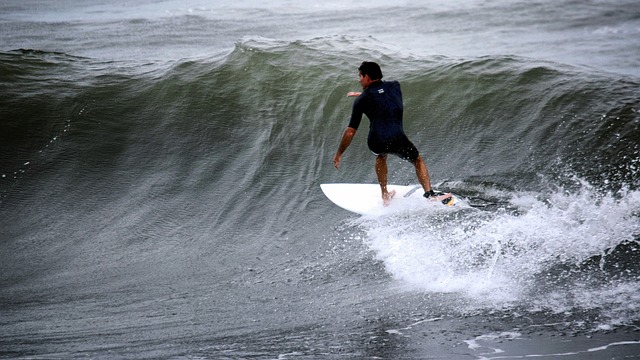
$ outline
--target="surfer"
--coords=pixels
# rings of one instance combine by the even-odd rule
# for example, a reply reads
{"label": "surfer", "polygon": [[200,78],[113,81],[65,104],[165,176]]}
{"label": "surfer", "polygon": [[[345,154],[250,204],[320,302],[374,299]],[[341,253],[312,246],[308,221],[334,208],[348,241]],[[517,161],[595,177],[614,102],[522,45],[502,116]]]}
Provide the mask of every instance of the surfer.
{"label": "surfer", "polygon": [[370,128],[367,141],[369,149],[376,155],[375,170],[382,193],[383,205],[388,205],[396,191],[389,192],[387,188],[387,154],[393,154],[413,164],[419,181],[424,191],[424,198],[436,198],[440,200],[448,198],[443,194],[434,192],[431,187],[429,175],[427,168],[417,149],[404,133],[402,121],[403,113],[403,102],[399,81],[382,81],[383,76],[380,67],[377,63],[365,61],[358,67],[359,75],[359,81],[362,87],[363,92],[348,92],[347,97],[358,97],[354,100],[350,121],[343,135],[338,149],[333,159],[334,166],[339,169],[343,153],[349,146],[360,124],[364,113],[370,121]]}

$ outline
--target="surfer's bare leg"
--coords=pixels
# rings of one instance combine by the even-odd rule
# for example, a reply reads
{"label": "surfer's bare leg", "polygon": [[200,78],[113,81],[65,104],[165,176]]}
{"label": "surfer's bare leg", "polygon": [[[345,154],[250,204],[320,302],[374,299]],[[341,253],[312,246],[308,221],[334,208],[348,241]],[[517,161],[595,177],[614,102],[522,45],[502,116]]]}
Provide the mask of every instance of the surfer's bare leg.
{"label": "surfer's bare leg", "polygon": [[392,198],[395,194],[395,189],[389,192],[387,188],[387,170],[388,172],[386,161],[386,155],[377,155],[376,160],[376,173],[381,190],[383,202],[385,206],[389,204]]}
{"label": "surfer's bare leg", "polygon": [[414,164],[417,177],[425,192],[431,192],[431,187],[429,174],[426,166],[421,156],[417,156],[419,157],[412,163]]}
{"label": "surfer's bare leg", "polygon": [[[429,193],[432,191],[429,174],[425,164],[420,155],[413,163],[415,167],[417,176],[425,192],[425,197],[427,197],[427,193]],[[447,194],[437,193],[438,194],[431,193],[430,198],[436,200],[441,201],[445,199],[451,198],[452,196],[451,194]]]}

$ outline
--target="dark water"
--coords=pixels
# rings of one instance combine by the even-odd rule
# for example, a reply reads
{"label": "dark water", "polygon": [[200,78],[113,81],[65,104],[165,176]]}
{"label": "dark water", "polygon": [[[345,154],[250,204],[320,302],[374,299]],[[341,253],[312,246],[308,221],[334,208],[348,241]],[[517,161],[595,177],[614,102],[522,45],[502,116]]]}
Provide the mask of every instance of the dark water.
{"label": "dark water", "polygon": [[[639,341],[640,139],[640,83],[625,53],[637,48],[638,16],[632,5],[625,13],[615,4],[575,5],[584,12],[558,29],[545,22],[547,4],[532,5],[545,31],[559,33],[544,52],[533,42],[512,40],[525,19],[510,17],[515,5],[489,9],[480,2],[454,8],[443,4],[390,7],[385,29],[402,14],[448,14],[457,24],[469,24],[449,34],[447,51],[423,56],[435,43],[416,49],[409,25],[394,34],[403,41],[392,46],[371,36],[349,35],[351,23],[327,35],[325,30],[346,16],[337,3],[304,10],[290,3],[182,7],[176,3],[138,4],[135,12],[119,10],[126,5],[97,3],[79,8],[28,3],[13,4],[14,21],[5,16],[1,27],[15,31],[0,57],[0,358],[299,358],[555,358],[626,358],[640,355]],[[365,132],[359,133],[337,172],[331,161],[353,104],[344,94],[357,89],[355,68],[364,58],[380,61],[386,78],[400,80],[405,100],[405,129],[425,158],[435,185],[464,197],[475,207],[431,213],[411,213],[376,219],[362,218],[334,207],[320,192],[321,182],[375,182],[372,157],[366,148]],[[598,49],[582,62],[558,61],[563,49],[577,58],[582,46],[562,47],[574,35],[581,18],[585,29],[609,27],[598,22],[617,18],[619,43],[595,39],[589,45]],[[512,34],[491,41],[491,51],[470,54],[456,51],[456,40],[468,43],[474,28]],[[158,35],[156,47],[146,31],[133,40],[137,31],[171,23],[185,40],[183,48]],[[392,159],[389,176],[392,183],[413,184],[416,177],[408,164]],[[236,24],[208,40],[218,44],[192,52],[220,18]],[[516,24],[490,27],[499,10]],[[67,37],[86,40],[84,49],[58,38],[67,31]],[[494,14],[482,22],[465,10]],[[116,29],[123,47],[111,42]],[[246,23],[238,19],[254,14],[256,21]],[[297,26],[316,18],[305,32]]]}

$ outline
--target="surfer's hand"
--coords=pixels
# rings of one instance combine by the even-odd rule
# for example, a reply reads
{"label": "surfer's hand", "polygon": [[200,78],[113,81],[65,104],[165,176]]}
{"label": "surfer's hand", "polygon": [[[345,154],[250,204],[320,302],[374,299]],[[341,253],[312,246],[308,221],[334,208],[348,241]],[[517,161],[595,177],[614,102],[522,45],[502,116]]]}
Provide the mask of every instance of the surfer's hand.
{"label": "surfer's hand", "polygon": [[347,97],[356,97],[360,95],[362,93],[360,92],[348,92],[347,95]]}
{"label": "surfer's hand", "polygon": [[341,155],[336,153],[333,159],[333,162],[336,169],[339,169],[340,164],[341,160]]}

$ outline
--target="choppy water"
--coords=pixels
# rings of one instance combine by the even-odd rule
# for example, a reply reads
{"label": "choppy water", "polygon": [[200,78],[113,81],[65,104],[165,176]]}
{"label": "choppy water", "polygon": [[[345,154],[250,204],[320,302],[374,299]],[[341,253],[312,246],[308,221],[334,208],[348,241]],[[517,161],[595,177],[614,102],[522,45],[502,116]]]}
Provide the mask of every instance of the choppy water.
{"label": "choppy water", "polygon": [[[639,354],[637,327],[640,318],[639,239],[640,94],[639,63],[640,7],[633,2],[494,2],[370,4],[367,9],[341,3],[165,2],[152,3],[7,2],[0,6],[0,255],[0,356],[8,358],[389,358],[511,358],[555,354],[578,358],[592,355],[613,358]],[[339,209],[323,197],[318,184],[329,182],[375,182],[372,157],[366,148],[365,134],[359,132],[337,172],[330,162],[347,121],[352,101],[344,96],[358,87],[355,69],[364,58],[380,61],[386,78],[401,81],[405,104],[405,129],[426,159],[434,184],[465,197],[475,208],[430,213],[419,212],[374,219],[362,218]],[[413,169],[399,160],[390,161],[390,183],[414,184]]]}

